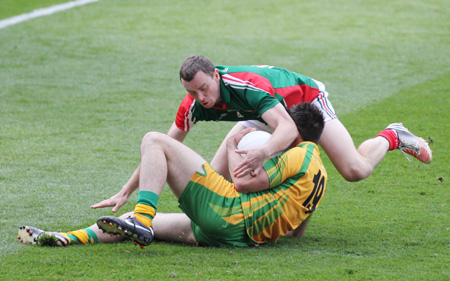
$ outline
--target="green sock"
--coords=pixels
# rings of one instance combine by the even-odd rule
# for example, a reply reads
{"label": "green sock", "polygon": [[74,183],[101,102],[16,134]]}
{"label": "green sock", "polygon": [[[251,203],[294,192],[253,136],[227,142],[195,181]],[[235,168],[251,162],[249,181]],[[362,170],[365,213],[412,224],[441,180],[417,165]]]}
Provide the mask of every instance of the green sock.
{"label": "green sock", "polygon": [[89,228],[84,228],[86,229],[82,229],[68,232],[67,234],[69,241],[70,244],[78,244],[80,243],[85,244],[89,244],[87,243],[93,244],[98,243],[98,238],[94,231]]}
{"label": "green sock", "polygon": [[138,212],[140,214],[149,218],[149,219],[153,219],[154,218],[154,214],[156,214],[157,206],[156,208],[159,198],[159,197],[156,193],[149,191],[139,191],[137,203],[137,205],[141,204],[149,206],[153,208],[154,212],[153,217],[151,214]]}

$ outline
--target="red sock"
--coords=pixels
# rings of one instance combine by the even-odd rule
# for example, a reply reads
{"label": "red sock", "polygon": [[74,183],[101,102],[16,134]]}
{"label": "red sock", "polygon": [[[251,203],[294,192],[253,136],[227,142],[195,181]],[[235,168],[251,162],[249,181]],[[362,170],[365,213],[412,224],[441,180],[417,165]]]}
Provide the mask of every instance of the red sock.
{"label": "red sock", "polygon": [[393,150],[398,148],[399,144],[398,138],[396,132],[393,130],[388,129],[380,132],[377,136],[379,136],[383,137],[389,141],[390,146],[389,150]]}

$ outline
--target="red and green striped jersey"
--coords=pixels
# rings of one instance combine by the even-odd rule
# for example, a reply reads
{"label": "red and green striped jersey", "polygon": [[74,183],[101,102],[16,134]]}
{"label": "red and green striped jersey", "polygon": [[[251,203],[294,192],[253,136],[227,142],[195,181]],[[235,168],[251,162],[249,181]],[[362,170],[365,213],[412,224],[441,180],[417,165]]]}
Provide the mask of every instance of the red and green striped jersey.
{"label": "red and green striped jersey", "polygon": [[256,120],[262,121],[261,116],[264,112],[281,102],[286,108],[304,102],[312,102],[319,94],[319,89],[314,80],[306,76],[282,68],[266,66],[215,66],[219,70],[221,99],[223,103],[222,107],[204,108],[189,95],[185,96],[178,110],[175,123],[178,128],[184,131],[189,131],[194,124],[199,121],[233,121]]}
{"label": "red and green striped jersey", "polygon": [[264,167],[269,177],[270,183],[270,188],[262,191],[244,194],[241,194],[241,203],[248,236],[256,243],[261,243],[274,241],[280,236],[284,235],[289,231],[297,228],[318,206],[324,195],[327,179],[327,174],[320,158],[320,153],[316,144],[309,142],[302,142],[296,147],[289,150],[278,157],[270,159],[265,162]]}

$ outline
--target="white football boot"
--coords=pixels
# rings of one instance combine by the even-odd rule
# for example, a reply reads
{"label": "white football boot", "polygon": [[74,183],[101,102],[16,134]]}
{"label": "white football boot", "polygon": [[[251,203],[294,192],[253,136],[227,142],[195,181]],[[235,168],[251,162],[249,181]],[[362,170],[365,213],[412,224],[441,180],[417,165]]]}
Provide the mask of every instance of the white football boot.
{"label": "white football boot", "polygon": [[392,123],[385,129],[389,129],[395,131],[397,135],[399,141],[399,145],[398,149],[403,152],[408,160],[413,161],[407,154],[411,155],[416,158],[420,161],[429,164],[432,160],[432,152],[427,142],[422,138],[418,137],[411,133],[408,129],[404,127],[402,123]]}

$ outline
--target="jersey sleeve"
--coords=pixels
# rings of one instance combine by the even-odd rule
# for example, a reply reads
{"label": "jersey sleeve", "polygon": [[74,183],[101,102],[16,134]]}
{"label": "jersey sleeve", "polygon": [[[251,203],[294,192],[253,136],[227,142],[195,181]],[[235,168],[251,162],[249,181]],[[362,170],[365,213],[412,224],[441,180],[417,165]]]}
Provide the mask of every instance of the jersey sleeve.
{"label": "jersey sleeve", "polygon": [[196,101],[190,95],[186,95],[183,100],[178,110],[175,121],[175,125],[181,130],[185,131],[189,131],[195,123],[193,119],[193,109]]}

